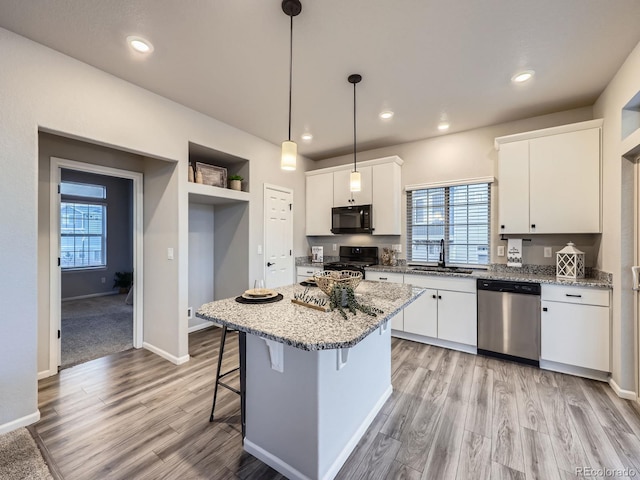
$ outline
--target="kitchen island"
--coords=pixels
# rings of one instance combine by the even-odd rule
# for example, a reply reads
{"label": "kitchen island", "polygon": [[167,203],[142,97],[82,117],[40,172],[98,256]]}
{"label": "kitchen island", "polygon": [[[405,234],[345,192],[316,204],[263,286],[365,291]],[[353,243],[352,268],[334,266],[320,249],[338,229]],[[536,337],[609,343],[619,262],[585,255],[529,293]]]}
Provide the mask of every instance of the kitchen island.
{"label": "kitchen island", "polygon": [[[349,313],[346,321],[337,311],[323,312],[291,303],[295,292],[304,292],[304,287],[294,285],[277,289],[285,298],[277,303],[247,305],[236,302],[234,298],[216,301],[202,306],[196,316],[246,333],[246,350],[244,362],[246,393],[246,425],[245,450],[291,479],[333,479],[391,393],[391,353],[389,320],[425,291],[410,285],[363,281],[356,290],[356,298],[362,304],[379,308],[384,312],[373,318],[360,312],[355,316]],[[327,297],[315,287],[309,292],[316,297]]]}

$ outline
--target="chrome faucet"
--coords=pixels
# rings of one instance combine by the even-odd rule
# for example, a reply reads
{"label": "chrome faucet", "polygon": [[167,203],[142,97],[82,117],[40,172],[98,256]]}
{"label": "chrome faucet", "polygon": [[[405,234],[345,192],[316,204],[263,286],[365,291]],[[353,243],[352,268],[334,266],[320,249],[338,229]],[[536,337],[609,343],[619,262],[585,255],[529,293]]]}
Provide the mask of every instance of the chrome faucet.
{"label": "chrome faucet", "polygon": [[439,256],[438,267],[445,267],[445,244],[444,239],[441,239],[440,244],[440,252]]}

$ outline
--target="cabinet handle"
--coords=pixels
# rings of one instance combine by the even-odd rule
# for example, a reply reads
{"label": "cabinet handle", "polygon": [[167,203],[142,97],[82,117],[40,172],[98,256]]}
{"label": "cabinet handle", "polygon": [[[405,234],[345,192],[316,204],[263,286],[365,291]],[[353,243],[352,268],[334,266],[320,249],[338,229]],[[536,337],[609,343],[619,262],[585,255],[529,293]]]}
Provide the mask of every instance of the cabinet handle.
{"label": "cabinet handle", "polygon": [[384,281],[388,280],[388,278],[386,277],[379,277],[379,280]]}
{"label": "cabinet handle", "polygon": [[568,297],[571,297],[580,298],[583,296],[579,294],[564,294]]}
{"label": "cabinet handle", "polygon": [[442,299],[443,298],[439,295],[438,294],[438,299]]}
{"label": "cabinet handle", "polygon": [[543,307],[543,312],[547,312],[548,310],[548,308],[547,307]]}
{"label": "cabinet handle", "polygon": [[505,225],[501,225],[501,227],[499,228],[504,229],[505,227]]}
{"label": "cabinet handle", "polygon": [[271,267],[269,266],[275,265],[275,263],[269,262],[266,263],[267,267]]}
{"label": "cabinet handle", "polygon": [[431,296],[433,297],[431,298],[436,299],[437,298],[435,294]]}
{"label": "cabinet handle", "polygon": [[307,274],[311,274],[315,272],[312,271],[306,271]]}
{"label": "cabinet handle", "polygon": [[536,228],[536,225],[535,224],[531,224],[531,228]]}

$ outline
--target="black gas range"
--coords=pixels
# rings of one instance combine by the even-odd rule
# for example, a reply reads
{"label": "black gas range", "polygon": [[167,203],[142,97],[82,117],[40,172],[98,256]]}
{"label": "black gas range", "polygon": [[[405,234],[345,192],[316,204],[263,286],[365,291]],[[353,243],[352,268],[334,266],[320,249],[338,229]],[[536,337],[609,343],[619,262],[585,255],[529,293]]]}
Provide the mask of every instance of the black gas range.
{"label": "black gas range", "polygon": [[324,263],[324,270],[349,270],[362,272],[364,279],[365,277],[365,267],[379,264],[378,263],[378,247],[366,247],[340,246],[339,253],[339,261],[335,262]]}

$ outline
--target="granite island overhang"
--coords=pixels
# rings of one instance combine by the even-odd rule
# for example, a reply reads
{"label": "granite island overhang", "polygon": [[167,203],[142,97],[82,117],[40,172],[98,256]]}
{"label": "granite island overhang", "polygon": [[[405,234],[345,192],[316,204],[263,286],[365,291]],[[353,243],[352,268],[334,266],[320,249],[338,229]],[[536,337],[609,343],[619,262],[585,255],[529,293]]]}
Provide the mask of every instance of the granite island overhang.
{"label": "granite island overhang", "polygon": [[[424,293],[424,289],[403,284],[363,281],[355,291],[359,303],[380,308],[384,312],[373,318],[359,311],[355,316],[347,312],[347,321],[337,311],[323,312],[291,303],[294,293],[305,291],[303,286],[295,285],[275,289],[285,297],[280,302],[257,305],[241,304],[230,298],[203,305],[195,315],[199,317],[246,333],[246,350],[243,369],[246,373],[246,425],[245,450],[291,479],[329,479],[334,478],[391,393],[391,342],[389,320],[407,305]],[[311,293],[319,298],[325,294],[314,288]]]}

